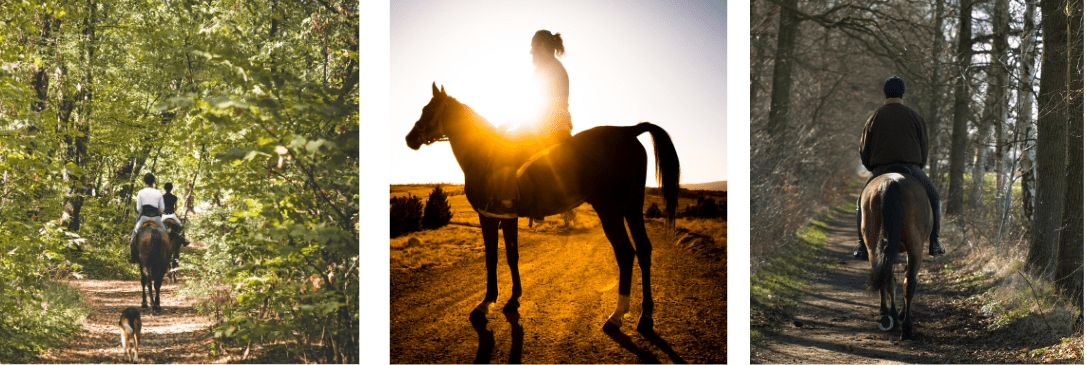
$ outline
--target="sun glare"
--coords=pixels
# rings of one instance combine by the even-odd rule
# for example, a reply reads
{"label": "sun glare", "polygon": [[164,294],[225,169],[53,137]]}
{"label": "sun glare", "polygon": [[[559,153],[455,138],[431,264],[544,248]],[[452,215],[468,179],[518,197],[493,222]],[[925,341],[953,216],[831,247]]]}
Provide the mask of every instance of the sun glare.
{"label": "sun glare", "polygon": [[531,116],[533,108],[540,103],[539,89],[532,84],[532,73],[531,56],[525,51],[523,56],[507,50],[490,49],[481,51],[475,60],[465,62],[451,76],[450,81],[446,84],[449,94],[469,106],[496,126],[505,125],[512,127],[521,124]]}

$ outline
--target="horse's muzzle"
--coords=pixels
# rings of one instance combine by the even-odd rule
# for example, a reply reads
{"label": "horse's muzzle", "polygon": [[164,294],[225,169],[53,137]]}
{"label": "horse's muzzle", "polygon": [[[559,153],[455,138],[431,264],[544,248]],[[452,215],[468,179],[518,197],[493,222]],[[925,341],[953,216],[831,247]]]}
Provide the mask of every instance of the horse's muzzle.
{"label": "horse's muzzle", "polygon": [[418,150],[423,143],[419,134],[416,129],[412,129],[412,131],[406,136],[406,140],[407,146],[413,150]]}

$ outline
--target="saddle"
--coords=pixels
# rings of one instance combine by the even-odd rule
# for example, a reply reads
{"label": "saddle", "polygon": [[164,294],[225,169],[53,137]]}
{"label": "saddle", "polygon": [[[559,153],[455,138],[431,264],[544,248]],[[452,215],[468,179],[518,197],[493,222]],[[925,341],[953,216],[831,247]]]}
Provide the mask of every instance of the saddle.
{"label": "saddle", "polygon": [[[558,148],[564,145],[568,138],[564,138],[563,142],[549,144],[549,146],[529,155],[529,151],[525,148],[517,148],[505,150],[497,150],[493,153],[507,153],[512,154],[505,162],[504,169],[511,165],[517,167],[512,176],[508,176],[509,170],[505,173],[492,173],[487,182],[490,197],[497,196],[495,189],[513,189],[515,197],[514,202],[514,209],[522,198],[520,192],[522,188],[518,182],[529,168],[534,164],[550,154]],[[491,208],[501,204],[496,198],[491,198],[483,209],[475,209],[481,214],[489,218],[508,219],[517,218],[516,214],[496,212]],[[535,220],[542,221],[544,217],[531,217]],[[503,169],[503,165],[493,166],[494,169]],[[509,180],[513,180],[513,184],[507,187]]]}

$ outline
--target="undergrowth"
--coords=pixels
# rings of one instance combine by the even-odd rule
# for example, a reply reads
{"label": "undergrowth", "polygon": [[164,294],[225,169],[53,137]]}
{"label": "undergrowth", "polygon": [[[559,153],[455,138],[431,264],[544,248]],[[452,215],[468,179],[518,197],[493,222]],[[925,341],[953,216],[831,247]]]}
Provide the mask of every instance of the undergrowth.
{"label": "undergrowth", "polygon": [[[783,246],[770,260],[772,264],[766,265],[759,271],[751,274],[751,317],[757,322],[766,322],[767,318],[777,316],[788,307],[794,306],[808,284],[804,273],[818,265],[823,265],[811,260],[812,256],[826,244],[826,234],[827,222],[832,221],[835,214],[846,214],[855,210],[852,204],[844,204],[832,210],[820,220],[814,220],[796,232],[791,244]],[[757,329],[752,328],[750,332],[751,344],[759,344],[765,340],[764,334]]]}

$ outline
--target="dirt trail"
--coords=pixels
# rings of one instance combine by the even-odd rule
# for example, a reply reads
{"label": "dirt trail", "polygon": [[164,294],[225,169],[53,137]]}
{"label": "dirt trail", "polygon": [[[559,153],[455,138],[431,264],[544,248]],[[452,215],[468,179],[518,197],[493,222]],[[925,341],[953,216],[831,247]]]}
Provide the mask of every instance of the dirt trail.
{"label": "dirt trail", "polygon": [[641,298],[640,270],[634,265],[630,313],[625,317],[621,333],[607,334],[600,329],[617,302],[618,270],[612,248],[599,227],[573,235],[538,235],[520,231],[520,270],[524,292],[518,314],[506,316],[500,307],[509,299],[511,284],[502,241],[498,265],[499,299],[484,323],[472,323],[467,316],[485,295],[485,265],[482,258],[465,260],[447,267],[423,269],[414,271],[392,270],[390,284],[390,360],[394,363],[465,363],[469,362],[530,363],[726,363],[726,256],[724,252],[698,253],[663,241],[661,223],[650,222],[648,230],[653,246],[653,293],[655,301],[655,335],[643,335],[634,329],[640,312]]}
{"label": "dirt trail", "polygon": [[[913,312],[915,331],[913,340],[900,341],[901,330],[879,331],[874,323],[879,311],[879,297],[867,295],[864,290],[870,263],[853,259],[851,253],[857,239],[854,213],[837,213],[826,229],[827,245],[812,259],[830,265],[806,271],[810,284],[796,306],[770,324],[776,331],[767,328],[769,341],[762,347],[751,346],[751,363],[1000,363],[1032,361],[1018,356],[1022,348],[1034,348],[1058,343],[1059,335],[1033,333],[1010,325],[993,331],[986,328],[991,321],[969,297],[978,292],[954,285],[960,274],[940,270],[955,259],[954,246],[960,238],[951,237],[944,231],[943,242],[949,242],[947,255],[937,257],[925,256],[919,276],[920,285],[917,290]],[[905,268],[904,258],[899,256],[899,263],[894,266],[899,297]]]}
{"label": "dirt trail", "polygon": [[208,346],[211,342],[209,329],[211,321],[197,313],[193,306],[195,299],[174,294],[178,284],[164,283],[161,287],[160,299],[163,310],[158,313],[152,313],[149,308],[141,308],[142,299],[139,281],[98,280],[69,280],[68,284],[80,290],[85,301],[94,308],[83,324],[84,331],[74,338],[65,340],[61,346],[38,357],[37,363],[124,363],[117,324],[121,312],[128,307],[140,308],[143,325],[139,356],[141,363],[224,363],[228,358],[212,358],[208,356]]}

